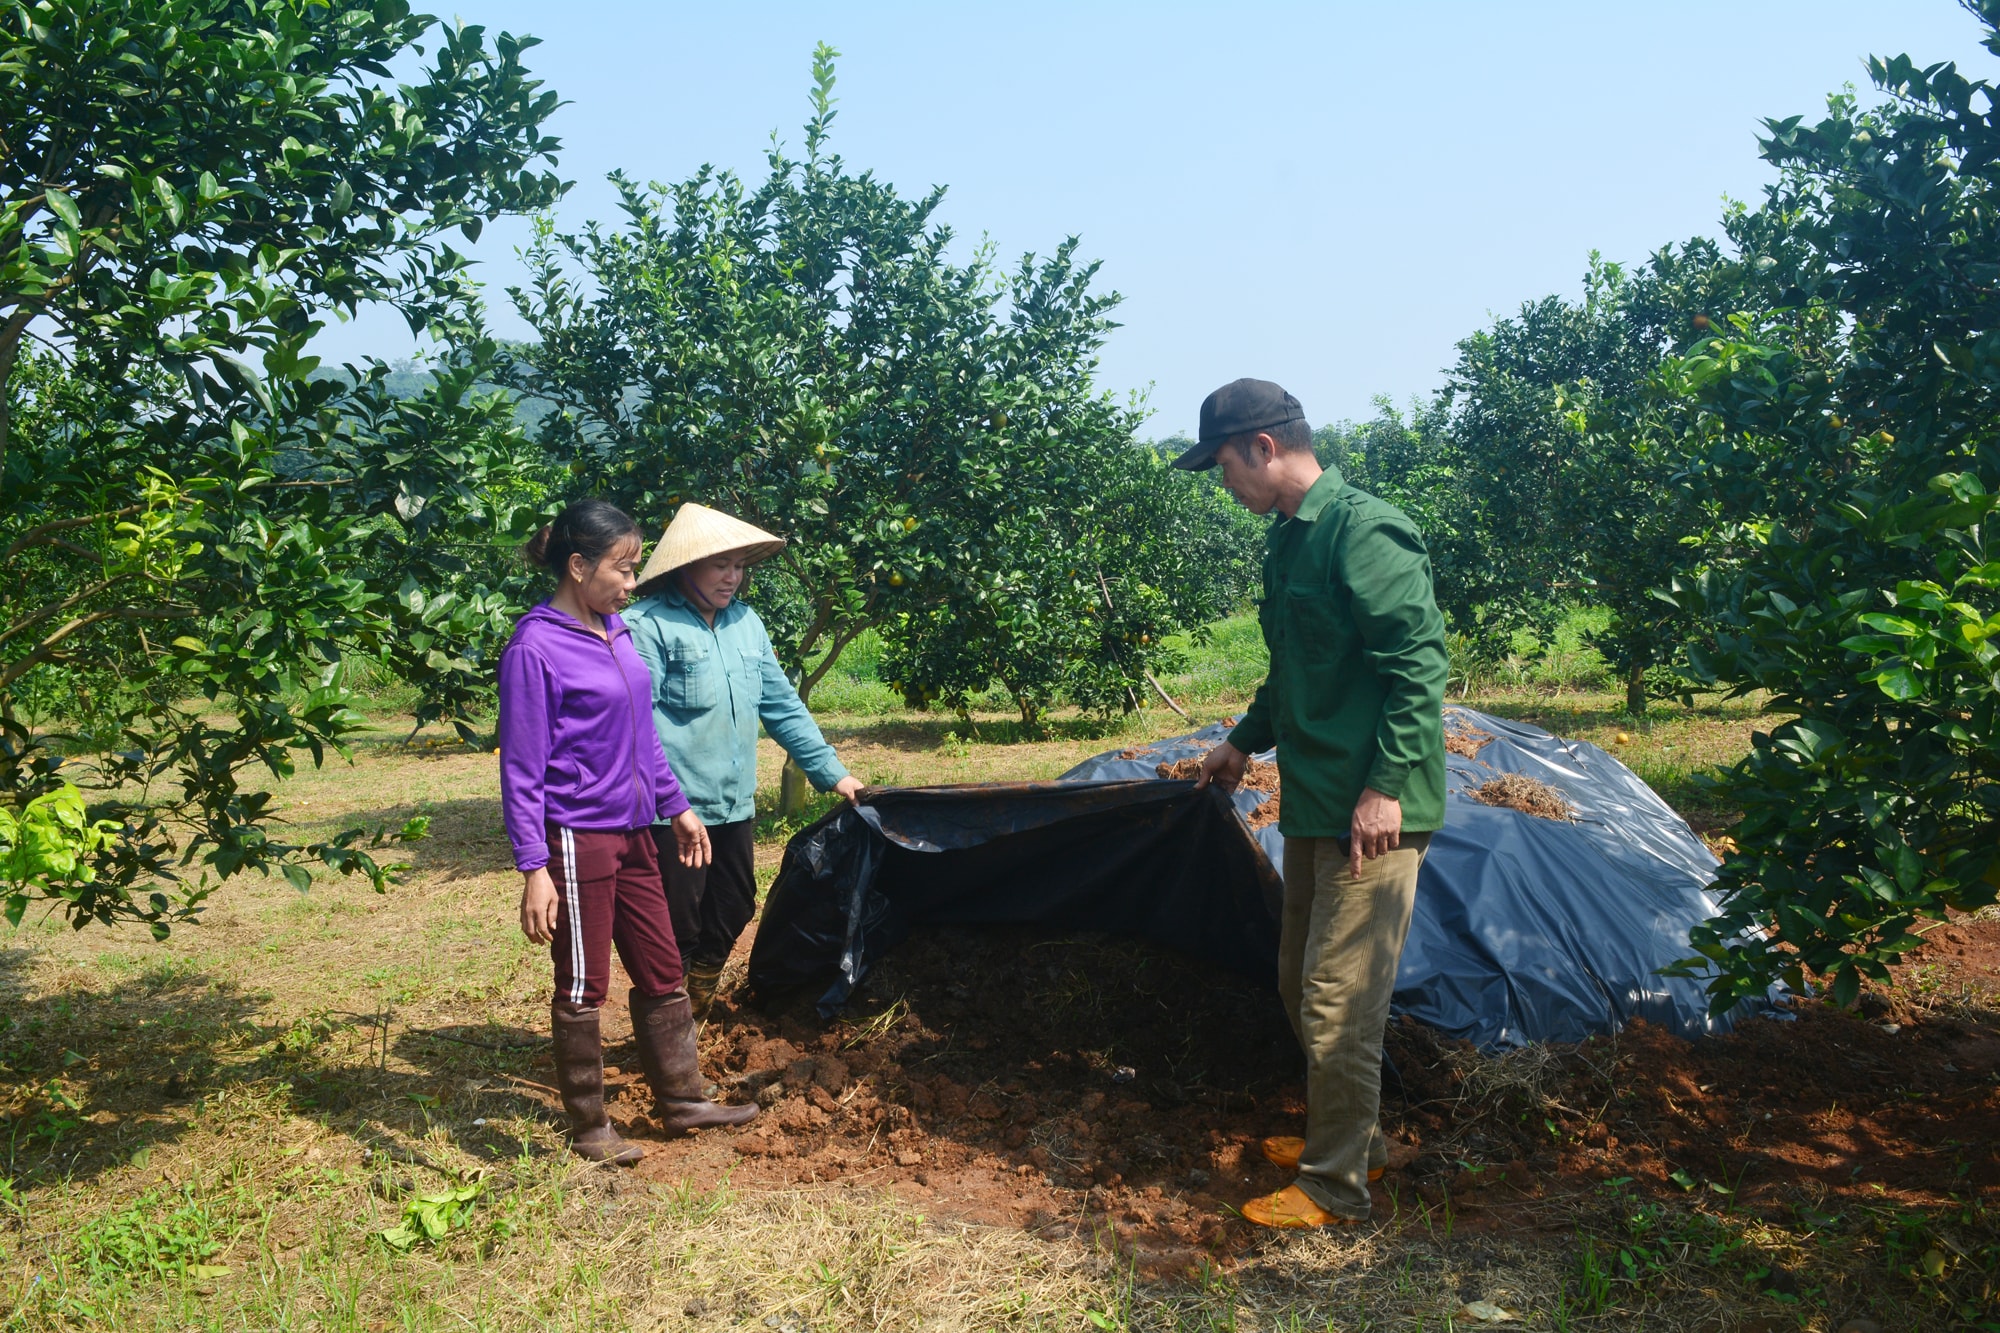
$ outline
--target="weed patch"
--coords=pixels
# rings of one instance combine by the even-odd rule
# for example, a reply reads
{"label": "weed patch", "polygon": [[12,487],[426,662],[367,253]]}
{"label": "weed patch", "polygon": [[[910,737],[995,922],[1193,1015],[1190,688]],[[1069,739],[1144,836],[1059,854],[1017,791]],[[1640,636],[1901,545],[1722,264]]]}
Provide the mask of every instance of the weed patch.
{"label": "weed patch", "polygon": [[156,1280],[221,1276],[227,1268],[207,1262],[224,1249],[229,1227],[225,1218],[187,1188],[173,1194],[146,1192],[123,1209],[84,1223],[77,1231],[74,1247],[75,1264],[86,1282],[93,1287],[111,1286],[135,1279]]}

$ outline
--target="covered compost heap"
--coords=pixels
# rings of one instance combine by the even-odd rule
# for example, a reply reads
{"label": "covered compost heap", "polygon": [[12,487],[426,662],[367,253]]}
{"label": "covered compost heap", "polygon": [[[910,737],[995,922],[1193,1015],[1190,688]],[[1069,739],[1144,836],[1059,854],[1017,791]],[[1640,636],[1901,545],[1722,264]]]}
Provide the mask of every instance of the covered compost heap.
{"label": "covered compost heap", "polygon": [[[968,785],[874,791],[860,808],[840,808],[794,838],[787,848],[749,960],[749,984],[760,992],[820,985],[822,1011],[837,1009],[880,957],[917,925],[1026,924],[1139,936],[1261,979],[1274,987],[1283,841],[1276,823],[1255,813],[1279,792],[1195,790],[1191,779],[1159,777],[1226,736],[1226,722],[1177,739],[1095,757],[1051,783]],[[1699,981],[1659,977],[1659,967],[1688,954],[1688,928],[1717,912],[1708,890],[1717,862],[1688,826],[1632,772],[1600,748],[1471,710],[1447,708],[1450,783],[1446,827],[1431,840],[1394,996],[1394,1011],[1487,1049],[1610,1032],[1639,1017],[1689,1037],[1725,1030],[1748,1006],[1713,1019]]]}

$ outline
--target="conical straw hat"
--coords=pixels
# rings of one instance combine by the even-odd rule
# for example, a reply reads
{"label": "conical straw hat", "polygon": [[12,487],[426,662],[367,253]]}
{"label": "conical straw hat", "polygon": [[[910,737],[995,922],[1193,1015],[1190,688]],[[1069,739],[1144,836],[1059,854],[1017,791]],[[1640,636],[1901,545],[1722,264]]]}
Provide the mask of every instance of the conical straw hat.
{"label": "conical straw hat", "polygon": [[642,595],[650,591],[669,574],[685,565],[719,554],[741,552],[747,561],[760,561],[778,553],[786,544],[785,540],[705,505],[690,502],[681,506],[641,571],[636,594]]}

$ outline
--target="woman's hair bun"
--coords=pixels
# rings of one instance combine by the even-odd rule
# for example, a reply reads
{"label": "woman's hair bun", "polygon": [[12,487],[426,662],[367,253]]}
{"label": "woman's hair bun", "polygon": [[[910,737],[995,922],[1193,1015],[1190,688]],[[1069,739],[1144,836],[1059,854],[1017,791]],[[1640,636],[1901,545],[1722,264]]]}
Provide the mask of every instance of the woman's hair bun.
{"label": "woman's hair bun", "polygon": [[581,555],[592,567],[622,542],[639,536],[639,527],[630,516],[608,501],[593,498],[574,501],[522,547],[523,558],[533,565],[560,573],[566,570],[572,555]]}
{"label": "woman's hair bun", "polygon": [[548,551],[553,535],[553,525],[545,524],[522,546],[522,556],[528,564],[546,569],[549,565]]}

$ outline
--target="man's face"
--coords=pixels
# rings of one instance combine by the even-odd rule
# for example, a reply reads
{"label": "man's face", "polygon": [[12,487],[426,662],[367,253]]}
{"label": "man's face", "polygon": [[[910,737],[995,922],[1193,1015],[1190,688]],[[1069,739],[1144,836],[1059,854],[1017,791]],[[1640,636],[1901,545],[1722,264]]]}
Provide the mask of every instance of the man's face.
{"label": "man's face", "polygon": [[1224,444],[1215,455],[1222,472],[1222,485],[1250,512],[1261,515],[1270,512],[1278,497],[1278,489],[1269,467],[1276,451],[1269,437],[1261,434],[1251,438],[1246,449],[1234,443]]}

